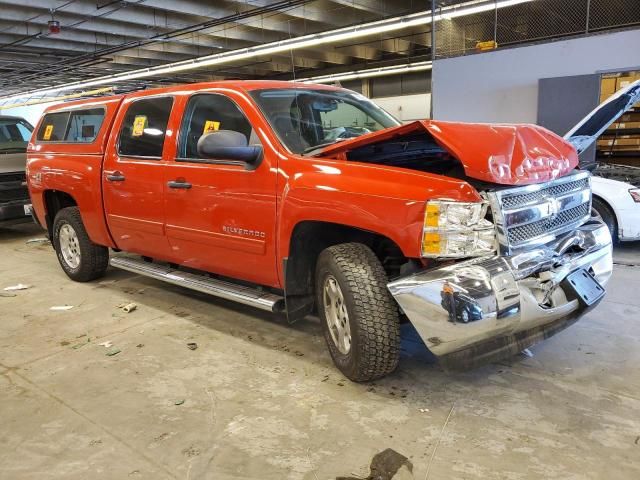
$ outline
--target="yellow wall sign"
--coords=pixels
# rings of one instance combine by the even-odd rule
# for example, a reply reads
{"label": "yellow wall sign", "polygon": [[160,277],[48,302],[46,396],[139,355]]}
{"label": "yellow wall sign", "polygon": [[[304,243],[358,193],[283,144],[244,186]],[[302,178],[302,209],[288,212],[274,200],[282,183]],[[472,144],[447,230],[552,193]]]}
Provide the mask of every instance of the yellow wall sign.
{"label": "yellow wall sign", "polygon": [[132,136],[135,137],[142,136],[147,123],[147,116],[143,115],[139,115],[137,116],[136,116],[133,123]]}
{"label": "yellow wall sign", "polygon": [[220,124],[221,123],[217,121],[207,120],[205,123],[203,131],[203,135],[209,133],[219,130]]}
{"label": "yellow wall sign", "polygon": [[53,129],[53,125],[49,124],[51,125],[46,125],[43,135],[43,140],[50,140],[52,135]]}

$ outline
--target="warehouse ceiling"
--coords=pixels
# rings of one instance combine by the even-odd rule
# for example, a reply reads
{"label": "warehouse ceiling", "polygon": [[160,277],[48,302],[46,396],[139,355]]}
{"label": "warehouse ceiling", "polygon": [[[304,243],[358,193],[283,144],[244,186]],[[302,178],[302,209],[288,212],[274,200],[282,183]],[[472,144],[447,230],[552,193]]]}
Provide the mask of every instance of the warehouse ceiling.
{"label": "warehouse ceiling", "polygon": [[[288,1],[266,0],[222,0],[203,2],[192,0],[133,0],[129,1],[91,0],[48,1],[44,0],[0,0],[0,96],[7,95],[219,53],[429,9],[431,1],[401,0],[306,0]],[[134,88],[138,85],[201,81],[224,78],[284,78],[301,77],[361,68],[428,59],[431,53],[430,25],[422,25],[385,34],[247,59],[240,61],[153,77],[123,86]],[[605,15],[610,11],[619,17],[603,23],[609,28],[633,26],[640,23],[640,9],[637,0],[539,0],[502,9],[496,26],[493,12],[486,12],[436,27],[446,51],[438,45],[438,54],[461,54],[477,42],[498,36],[500,44],[511,44],[543,37],[584,33],[584,16]],[[437,8],[463,2],[453,0],[438,0]]]}
{"label": "warehouse ceiling", "polygon": [[[23,2],[0,0],[0,90],[4,94],[193,58],[332,29],[339,27],[425,9],[425,2],[368,0],[275,1],[271,0],[215,1],[172,0],[98,1],[83,0],[67,1],[27,0]],[[329,49],[308,49],[294,52],[293,65],[300,71],[346,65],[366,61],[403,56],[425,48],[427,34]],[[268,77],[291,71],[293,58],[287,53],[206,70],[187,72],[165,79],[169,81],[194,81],[218,77],[243,78]],[[60,23],[60,33],[49,33],[48,22],[52,19]]]}

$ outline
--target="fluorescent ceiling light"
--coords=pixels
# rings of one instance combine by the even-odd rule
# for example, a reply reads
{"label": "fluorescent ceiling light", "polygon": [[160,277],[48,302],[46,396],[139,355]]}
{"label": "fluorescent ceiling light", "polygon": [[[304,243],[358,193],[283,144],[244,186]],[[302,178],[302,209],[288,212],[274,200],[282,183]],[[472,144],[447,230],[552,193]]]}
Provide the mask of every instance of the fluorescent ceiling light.
{"label": "fluorescent ceiling light", "polygon": [[435,20],[450,19],[493,10],[496,8],[503,8],[529,2],[533,0],[499,0],[496,2],[481,2],[477,6],[472,4],[480,2],[469,2],[447,8],[443,8],[439,10]]}
{"label": "fluorescent ceiling light", "polygon": [[387,75],[399,74],[408,72],[423,71],[432,69],[432,61],[426,61],[424,62],[417,62],[408,64],[391,66],[354,71],[322,76],[306,78],[297,80],[301,82],[317,84],[324,83],[330,83],[338,81],[342,81],[365,78],[375,77]]}
{"label": "fluorescent ceiling light", "polygon": [[[241,49],[205,56],[190,60],[178,62],[111,75],[99,77],[91,80],[68,83],[46,89],[30,91],[0,98],[5,101],[23,98],[35,94],[45,95],[66,90],[98,86],[121,81],[133,80],[244,60],[258,56],[274,54],[302,48],[311,47],[388,32],[395,31],[415,26],[431,24],[432,18],[432,11],[424,11],[416,13],[334,30],[302,36]],[[473,0],[458,5],[440,8],[434,16],[435,20],[448,19],[515,5],[536,0]]]}

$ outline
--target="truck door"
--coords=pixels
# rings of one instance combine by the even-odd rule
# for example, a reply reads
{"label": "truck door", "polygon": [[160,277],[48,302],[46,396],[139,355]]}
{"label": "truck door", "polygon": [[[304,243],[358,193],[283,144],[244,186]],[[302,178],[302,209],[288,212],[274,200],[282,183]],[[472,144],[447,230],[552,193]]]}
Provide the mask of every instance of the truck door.
{"label": "truck door", "polygon": [[[277,155],[259,135],[245,113],[253,108],[239,94],[195,93],[181,98],[184,111],[172,161],[167,162],[165,174],[166,192],[165,196],[166,230],[173,253],[180,259],[175,261],[188,267],[204,270],[265,285],[278,286],[275,246]],[[224,158],[214,159],[201,158],[197,150],[197,142],[203,134],[213,130],[230,130],[244,134],[249,145],[263,145],[263,156],[258,166]]]}
{"label": "truck door", "polygon": [[102,179],[103,189],[103,200],[107,223],[115,243],[119,249],[159,259],[170,260],[171,252],[164,230],[164,170],[166,161],[163,157],[165,138],[173,134],[167,127],[174,99],[171,95],[128,99],[124,101],[113,128],[120,130],[113,132],[108,144],[105,156]]}

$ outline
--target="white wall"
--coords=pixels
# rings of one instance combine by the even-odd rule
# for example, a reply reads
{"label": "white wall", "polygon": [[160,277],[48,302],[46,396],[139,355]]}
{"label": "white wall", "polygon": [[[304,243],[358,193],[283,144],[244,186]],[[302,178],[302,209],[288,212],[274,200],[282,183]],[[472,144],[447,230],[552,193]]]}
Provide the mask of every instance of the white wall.
{"label": "white wall", "polygon": [[415,94],[390,97],[384,97],[374,98],[373,101],[395,117],[404,122],[429,118],[430,112],[430,108],[431,94]]}
{"label": "white wall", "polygon": [[446,59],[436,61],[433,70],[434,119],[443,120],[481,122],[512,122],[535,123],[537,118],[538,79],[545,78],[597,73],[602,71],[639,69],[640,65],[640,29],[604,34],[574,39]]}

